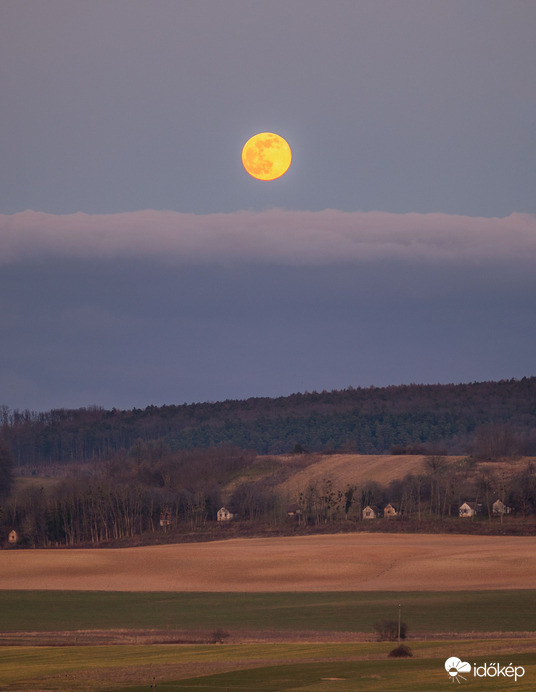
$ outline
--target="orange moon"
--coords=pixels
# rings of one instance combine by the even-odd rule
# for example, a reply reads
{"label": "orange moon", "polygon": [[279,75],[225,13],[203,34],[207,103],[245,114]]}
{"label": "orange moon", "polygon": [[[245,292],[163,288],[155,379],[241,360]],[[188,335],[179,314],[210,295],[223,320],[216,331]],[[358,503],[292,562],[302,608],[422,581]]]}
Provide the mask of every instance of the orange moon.
{"label": "orange moon", "polygon": [[242,162],[245,169],[252,177],[261,180],[273,180],[284,175],[290,166],[292,158],[291,148],[285,139],[274,133],[264,132],[255,135],[248,140],[245,144],[242,151]]}

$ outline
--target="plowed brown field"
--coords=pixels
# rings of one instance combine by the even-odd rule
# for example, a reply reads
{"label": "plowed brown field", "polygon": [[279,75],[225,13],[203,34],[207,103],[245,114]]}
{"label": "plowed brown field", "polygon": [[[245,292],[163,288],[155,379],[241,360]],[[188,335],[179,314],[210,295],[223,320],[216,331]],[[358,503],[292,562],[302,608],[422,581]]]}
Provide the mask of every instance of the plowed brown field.
{"label": "plowed brown field", "polygon": [[[417,455],[369,455],[347,454],[335,454],[321,456],[302,470],[295,473],[281,485],[280,489],[287,491],[290,496],[296,496],[311,485],[323,483],[326,479],[330,479],[337,488],[343,489],[348,485],[362,483],[373,480],[381,484],[386,484],[395,479],[399,479],[410,473],[417,474],[423,473],[425,469],[425,457]],[[454,461],[460,457],[449,457],[449,463]]]}
{"label": "plowed brown field", "polygon": [[0,589],[47,589],[70,590],[259,592],[302,591],[519,589],[535,587],[536,561],[536,537],[374,534],[361,534],[271,538],[235,539],[226,541],[115,549],[35,550],[3,551],[0,555]]}
{"label": "plowed brown field", "polygon": [[[421,455],[378,455],[334,454],[332,455],[311,455],[309,462],[307,456],[302,460],[305,465],[303,469],[295,471],[290,477],[279,485],[278,489],[285,493],[293,500],[310,486],[316,484],[321,486],[328,478],[336,489],[344,490],[347,485],[355,484],[359,486],[371,480],[386,486],[395,479],[401,479],[408,474],[419,475],[426,471],[426,457]],[[529,462],[536,463],[535,457],[523,457],[523,458],[489,462],[477,462],[473,474],[488,470],[508,478],[526,468]],[[454,464],[463,457],[457,456],[444,457],[448,464]],[[281,461],[295,462],[295,458],[280,456]]]}

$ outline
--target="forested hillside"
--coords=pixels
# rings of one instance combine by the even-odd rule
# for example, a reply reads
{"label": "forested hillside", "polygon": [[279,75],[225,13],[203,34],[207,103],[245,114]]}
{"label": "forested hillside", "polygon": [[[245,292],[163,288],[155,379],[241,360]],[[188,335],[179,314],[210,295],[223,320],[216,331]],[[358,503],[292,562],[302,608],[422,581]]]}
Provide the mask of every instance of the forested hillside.
{"label": "forested hillside", "polygon": [[[533,533],[536,513],[536,466],[532,457],[536,451],[536,378],[491,383],[375,388],[300,394],[280,398],[106,411],[97,407],[36,413],[3,410],[0,444],[0,547],[14,529],[19,547],[94,544],[125,540],[156,541],[221,536],[216,513],[224,502],[232,508],[237,532],[290,531],[340,524],[344,530],[356,529],[365,507],[395,505],[401,529],[420,530],[429,521],[460,531],[459,506],[466,500],[479,506],[482,520],[487,518],[490,532],[498,522],[505,531]],[[507,517],[493,513],[493,503],[499,499],[505,504]],[[383,457],[374,459],[366,456],[372,449]],[[297,505],[299,513],[288,514],[290,506]],[[281,451],[293,453],[275,457]]]}
{"label": "forested hillside", "polygon": [[[433,445],[453,454],[469,452],[475,443],[504,446],[504,450],[494,449],[495,454],[536,453],[536,377],[517,380],[450,385],[412,385],[377,388],[350,388],[338,391],[305,393],[275,398],[255,398],[208,403],[156,406],[123,411],[90,407],[73,410],[61,409],[40,413],[1,408],[2,436],[17,466],[105,459],[140,442],[160,440],[173,451],[227,445],[255,451],[259,454],[277,454],[289,452],[297,445],[309,451],[341,451],[371,454],[411,451],[418,453]],[[495,426],[501,426],[500,435],[488,433]]]}

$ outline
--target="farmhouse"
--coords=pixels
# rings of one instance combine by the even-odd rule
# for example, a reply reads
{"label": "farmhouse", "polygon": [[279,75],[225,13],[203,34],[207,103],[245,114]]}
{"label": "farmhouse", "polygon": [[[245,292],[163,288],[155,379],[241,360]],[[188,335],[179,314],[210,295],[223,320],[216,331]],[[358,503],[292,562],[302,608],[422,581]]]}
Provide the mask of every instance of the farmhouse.
{"label": "farmhouse", "polygon": [[507,506],[498,498],[492,505],[492,513],[495,515],[500,515],[507,514],[511,513],[512,509],[511,507]]}
{"label": "farmhouse", "polygon": [[234,518],[234,514],[225,507],[222,507],[218,510],[217,515],[217,521],[229,521]]}
{"label": "farmhouse", "polygon": [[381,513],[378,507],[374,505],[372,506],[367,506],[364,508],[362,513],[363,519],[373,519],[378,517],[382,514]]}
{"label": "farmhouse", "polygon": [[384,517],[394,517],[398,515],[398,512],[394,506],[390,503],[385,506],[383,511]]}
{"label": "farmhouse", "polygon": [[14,530],[12,530],[8,535],[8,542],[12,544],[17,543],[18,539],[18,535],[16,531]]}
{"label": "farmhouse", "polygon": [[481,504],[477,504],[476,502],[464,502],[459,508],[459,517],[472,517],[479,513],[481,508]]}

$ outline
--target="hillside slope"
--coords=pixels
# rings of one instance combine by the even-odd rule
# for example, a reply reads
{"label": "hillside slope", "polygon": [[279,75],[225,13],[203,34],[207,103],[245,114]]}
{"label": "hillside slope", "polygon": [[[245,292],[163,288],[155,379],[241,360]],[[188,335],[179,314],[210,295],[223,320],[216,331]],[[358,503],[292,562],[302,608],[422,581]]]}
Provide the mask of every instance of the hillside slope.
{"label": "hillside slope", "polygon": [[409,473],[418,474],[423,472],[425,467],[424,456],[420,455],[395,456],[391,455],[334,455],[322,456],[315,462],[295,474],[278,486],[281,491],[285,492],[290,496],[295,496],[309,486],[331,480],[336,488],[344,489],[348,485],[360,485],[369,481],[373,481],[386,485],[393,480],[402,478]]}
{"label": "hillside slope", "polygon": [[[311,452],[358,452],[362,454],[387,454],[396,446],[411,447],[442,446],[451,454],[466,454],[475,443],[480,427],[501,426],[509,432],[499,440],[501,449],[494,449],[495,456],[507,456],[513,452],[536,454],[536,376],[517,380],[449,385],[406,385],[378,388],[350,388],[338,391],[305,393],[275,398],[253,398],[245,400],[157,406],[121,411],[115,409],[108,411],[95,407],[74,410],[62,409],[42,413],[11,411],[6,407],[0,407],[1,434],[19,465],[82,461],[107,458],[121,450],[128,450],[138,443],[158,440],[166,444],[172,451],[199,448],[230,446],[253,450],[260,454],[282,454],[290,452],[297,443]],[[487,442],[496,443],[490,435]]]}
{"label": "hillside slope", "polygon": [[[371,482],[387,487],[392,481],[401,480],[409,474],[417,475],[429,473],[426,467],[426,455],[375,455],[337,454],[327,455],[313,454],[311,455],[284,455],[273,457],[258,457],[246,473],[235,476],[223,490],[224,497],[227,502],[235,489],[245,483],[258,483],[271,487],[283,498],[291,503],[296,501],[300,495],[314,485],[320,489],[330,480],[333,489],[343,491],[349,486],[354,485],[360,487]],[[470,468],[464,469],[465,484],[469,492],[478,477],[489,473],[507,482],[516,474],[521,472],[530,463],[536,465],[536,457],[520,457],[491,462],[472,460]],[[460,471],[459,462],[466,457],[458,456],[448,456],[441,459],[454,471]]]}

